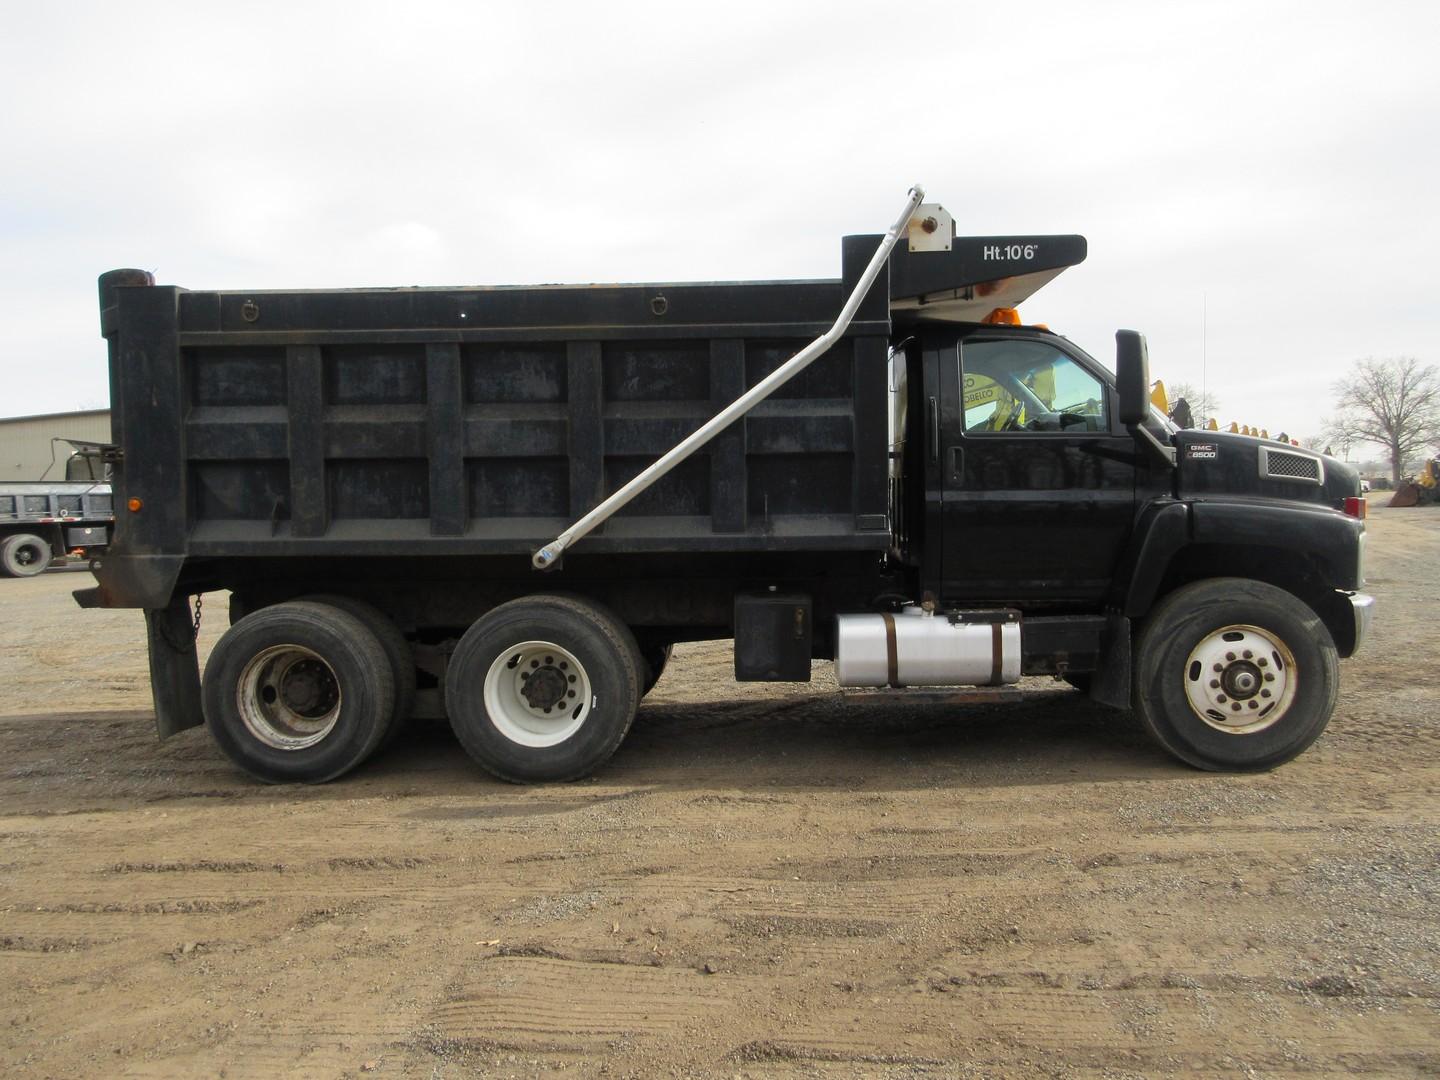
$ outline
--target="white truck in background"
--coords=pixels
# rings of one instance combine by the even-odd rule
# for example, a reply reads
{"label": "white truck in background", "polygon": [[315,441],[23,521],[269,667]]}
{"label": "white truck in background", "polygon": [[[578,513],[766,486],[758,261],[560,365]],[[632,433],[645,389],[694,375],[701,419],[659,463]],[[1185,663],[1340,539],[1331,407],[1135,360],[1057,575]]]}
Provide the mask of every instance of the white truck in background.
{"label": "white truck in background", "polygon": [[105,472],[104,454],[109,448],[101,444],[70,441],[75,450],[67,461],[65,481],[27,481],[0,483],[0,577],[29,577],[41,574],[54,560],[69,555],[95,560],[109,545],[114,529],[113,494]]}

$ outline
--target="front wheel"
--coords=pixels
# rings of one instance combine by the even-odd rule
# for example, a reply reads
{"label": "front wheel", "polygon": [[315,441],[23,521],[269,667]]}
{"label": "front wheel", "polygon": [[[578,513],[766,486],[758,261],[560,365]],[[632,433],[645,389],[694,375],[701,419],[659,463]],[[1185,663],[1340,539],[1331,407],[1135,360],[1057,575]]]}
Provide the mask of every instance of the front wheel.
{"label": "front wheel", "polygon": [[1137,641],[1133,701],[1136,712],[1159,743],[1177,757],[1196,767],[1217,771],[1254,771],[1272,768],[1297,756],[1316,740],[1329,722],[1338,691],[1338,656],[1328,629],[1312,609],[1289,593],[1265,583],[1239,578],[1217,578],[1186,585],[1165,598],[1148,618]]}
{"label": "front wheel", "polygon": [[641,696],[643,663],[631,631],[604,607],[569,596],[533,595],[501,605],[480,619],[465,633],[447,665],[445,699],[452,728],[472,759],[499,778],[516,783],[572,780],[589,774],[615,752],[631,724]]}

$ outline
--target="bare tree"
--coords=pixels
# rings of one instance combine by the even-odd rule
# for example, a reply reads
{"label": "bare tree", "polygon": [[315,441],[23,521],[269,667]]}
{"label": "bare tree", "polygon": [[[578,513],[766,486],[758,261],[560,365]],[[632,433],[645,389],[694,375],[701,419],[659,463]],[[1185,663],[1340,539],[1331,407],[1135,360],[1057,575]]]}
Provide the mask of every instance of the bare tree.
{"label": "bare tree", "polygon": [[1401,481],[1405,463],[1425,451],[1440,439],[1440,374],[1434,365],[1422,365],[1413,357],[1378,359],[1370,358],[1357,362],[1354,373],[1334,385],[1339,413],[1332,423],[1336,431],[1343,431],[1354,440],[1377,444],[1385,448],[1391,467],[1392,481],[1398,486]]}
{"label": "bare tree", "polygon": [[1324,419],[1322,436],[1327,448],[1339,455],[1342,460],[1349,461],[1352,445],[1356,441],[1356,437],[1349,422],[1345,418],[1332,418]]}
{"label": "bare tree", "polygon": [[1198,387],[1186,381],[1167,387],[1167,396],[1172,408],[1182,397],[1188,403],[1196,428],[1203,428],[1211,418],[1216,418],[1220,404],[1218,397],[1212,393],[1202,393]]}

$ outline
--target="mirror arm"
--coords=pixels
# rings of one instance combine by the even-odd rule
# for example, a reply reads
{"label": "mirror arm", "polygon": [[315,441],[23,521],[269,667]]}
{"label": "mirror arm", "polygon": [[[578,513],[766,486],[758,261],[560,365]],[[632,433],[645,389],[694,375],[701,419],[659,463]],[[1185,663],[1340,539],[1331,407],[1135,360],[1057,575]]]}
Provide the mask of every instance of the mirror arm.
{"label": "mirror arm", "polygon": [[1141,423],[1132,426],[1131,431],[1150,445],[1161,458],[1171,467],[1175,467],[1177,455],[1176,449],[1161,442],[1148,427]]}

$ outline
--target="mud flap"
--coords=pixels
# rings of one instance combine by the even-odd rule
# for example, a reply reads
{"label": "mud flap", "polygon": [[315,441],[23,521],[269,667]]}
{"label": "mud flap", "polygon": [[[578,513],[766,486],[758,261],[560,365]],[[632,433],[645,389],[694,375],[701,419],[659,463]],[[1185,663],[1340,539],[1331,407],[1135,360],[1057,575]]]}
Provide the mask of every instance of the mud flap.
{"label": "mud flap", "polygon": [[1098,703],[1119,709],[1129,709],[1131,705],[1131,627],[1129,618],[1113,610],[1107,612],[1100,664],[1092,680],[1089,697]]}
{"label": "mud flap", "polygon": [[198,659],[194,625],[187,597],[182,594],[173,597],[166,608],[145,610],[148,644],[150,676],[158,736],[162,740],[203,722]]}

